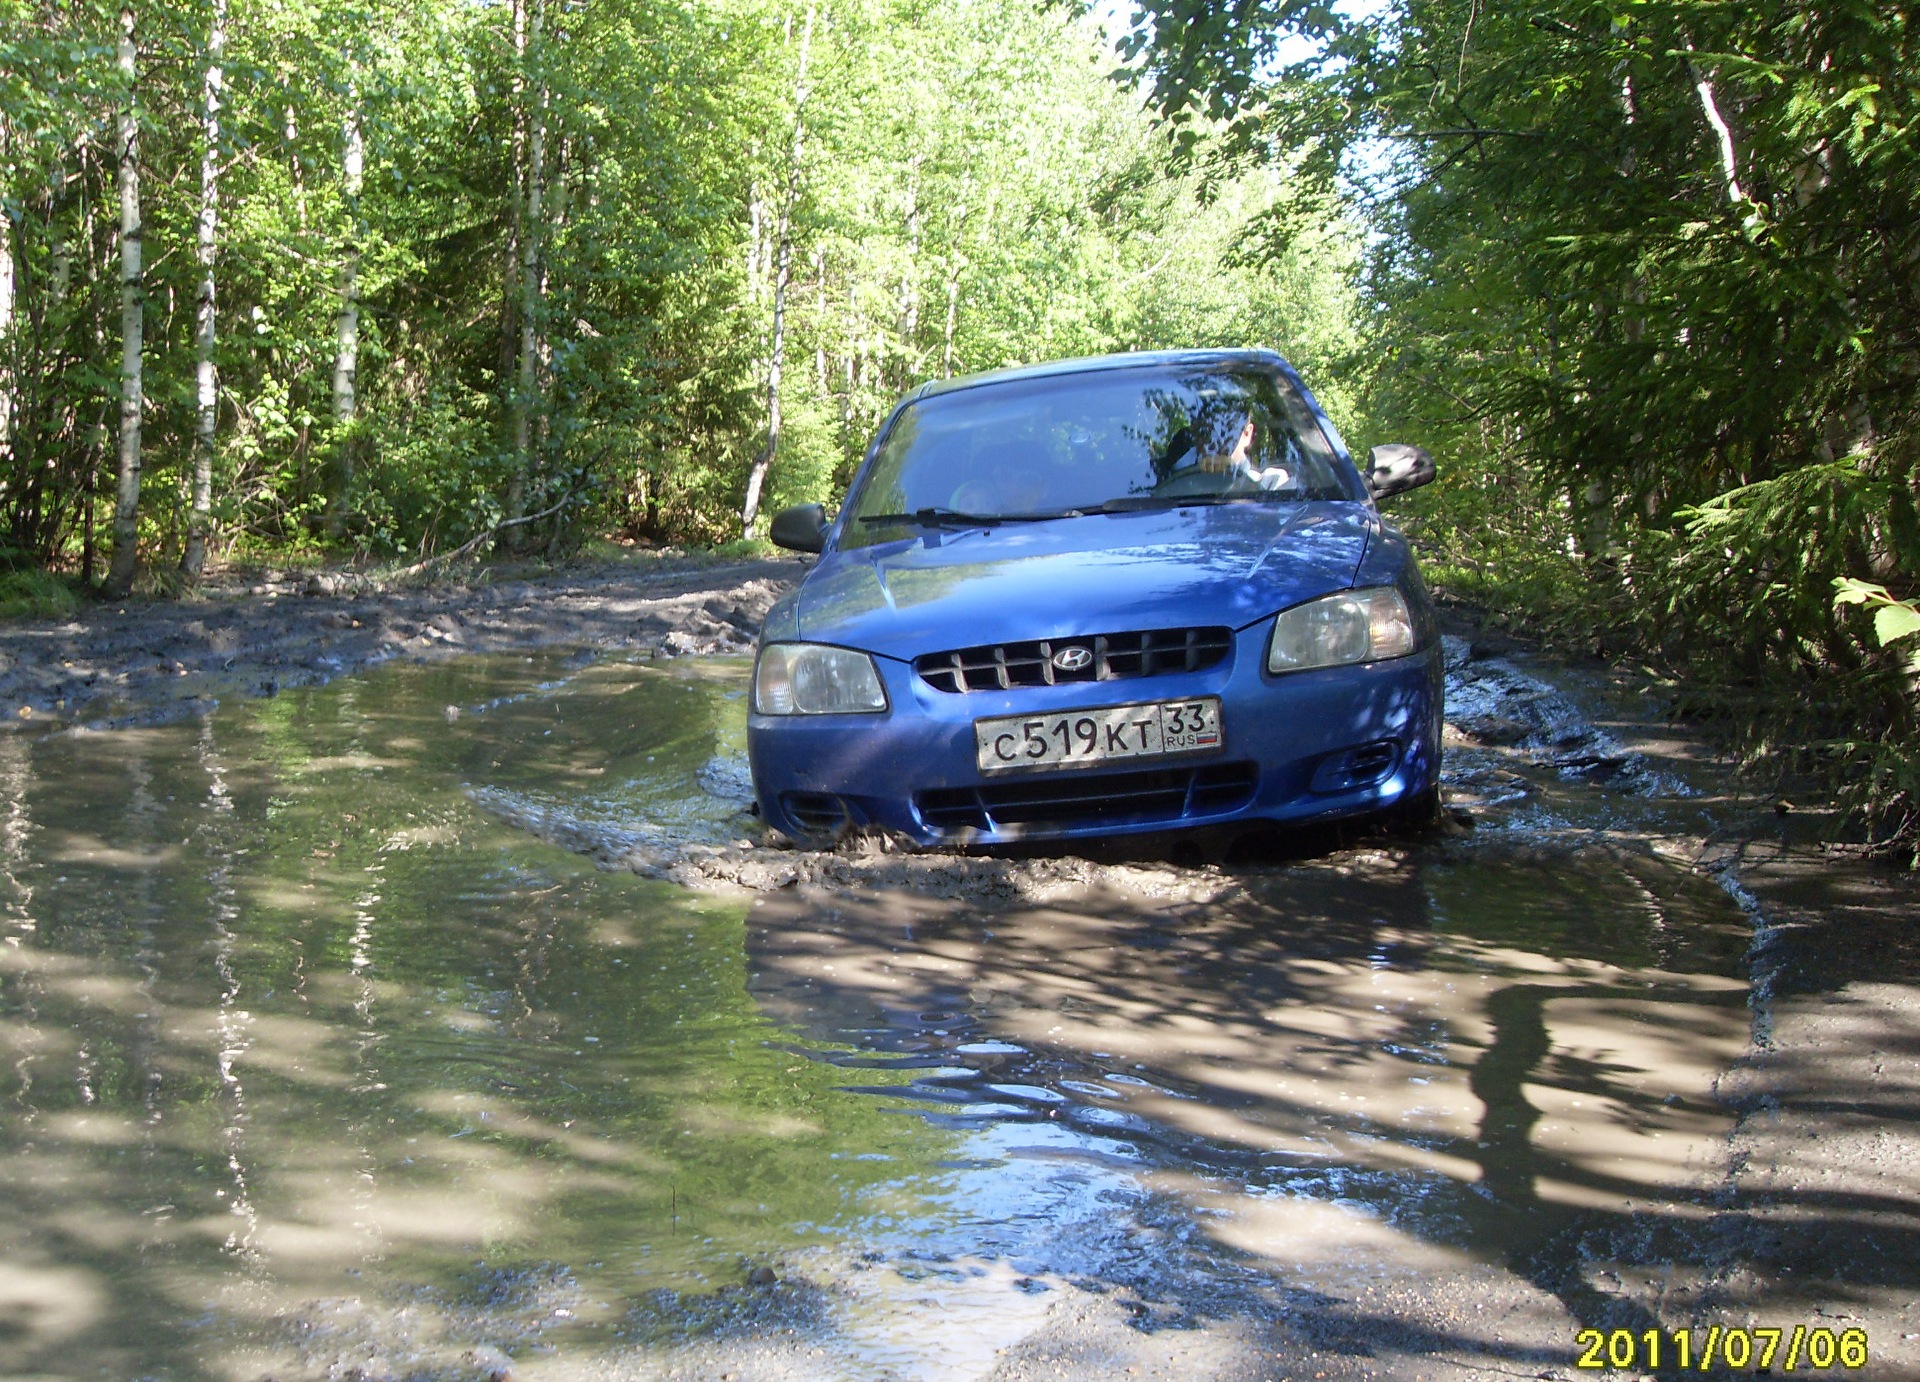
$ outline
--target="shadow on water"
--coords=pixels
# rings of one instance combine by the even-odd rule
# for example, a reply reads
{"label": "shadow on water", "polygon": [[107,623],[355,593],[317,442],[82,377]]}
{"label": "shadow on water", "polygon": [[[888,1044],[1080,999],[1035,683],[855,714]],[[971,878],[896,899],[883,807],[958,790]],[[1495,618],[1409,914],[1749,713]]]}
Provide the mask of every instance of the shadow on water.
{"label": "shadow on water", "polygon": [[[1641,855],[1604,845],[1546,848],[1528,836],[1216,871],[1126,866],[1083,896],[990,907],[858,889],[719,898],[607,871],[501,824],[490,802],[555,813],[615,841],[727,840],[742,828],[740,663],[649,665],[543,657],[396,667],[165,729],[0,739],[0,1370],[53,1377],[476,1376],[474,1358],[630,1359],[697,1334],[796,1333],[824,1350],[821,1376],[982,1377],[1072,1292],[1121,1302],[1139,1332],[1257,1320],[1263,1348],[1567,1362],[1571,1321],[1638,1328],[1685,1320],[1696,1302],[1622,1286],[1705,1256],[1739,1211],[1723,1195],[1733,1110],[1718,1091],[1750,1040],[1748,919],[1718,887]],[[1919,1244],[1834,1270],[1915,1285]],[[778,1291],[741,1294],[757,1263],[779,1264]]]}
{"label": "shadow on water", "polygon": [[[1745,928],[1717,891],[1689,884],[1659,899],[1634,874],[1641,861],[1609,860],[1485,871],[1393,865],[1248,877],[1233,897],[1173,909],[1108,895],[1068,909],[1018,909],[983,918],[903,897],[767,900],[757,904],[748,937],[756,993],[770,1015],[835,1047],[899,1051],[903,1067],[941,1062],[913,1082],[944,1126],[994,1126],[972,1167],[984,1198],[1009,1163],[1035,1155],[1121,1169],[1141,1183],[1182,1187],[1207,1209],[1198,1238],[1243,1264],[1260,1263],[1327,1299],[1373,1279],[1506,1260],[1585,1319],[1628,1323],[1583,1285],[1579,1237],[1638,1200],[1703,1218],[1703,1179],[1733,1118],[1713,1097],[1713,1080],[1746,1046]],[[1112,1258],[1082,1265],[1170,1305],[1205,1308],[1157,1249],[1134,1259],[1115,1241]]]}

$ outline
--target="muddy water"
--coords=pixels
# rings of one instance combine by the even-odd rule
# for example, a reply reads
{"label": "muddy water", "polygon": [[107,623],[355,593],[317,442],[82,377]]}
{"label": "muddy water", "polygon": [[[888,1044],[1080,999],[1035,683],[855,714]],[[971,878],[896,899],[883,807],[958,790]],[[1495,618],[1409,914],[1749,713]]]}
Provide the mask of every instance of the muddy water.
{"label": "muddy water", "polygon": [[630,664],[543,656],[395,667],[168,727],[0,740],[0,1374],[63,1378],[468,1377],[645,1375],[690,1360],[748,1376],[982,1378],[1092,1301],[1131,1325],[1083,1375],[1126,1370],[1128,1354],[1187,1375],[1222,1375],[1293,1346],[1361,1360],[1417,1294],[1431,1345],[1565,1363],[1574,1319],[1604,1315],[1614,1253],[1645,1263],[1707,1215],[1733,1117],[1714,1087],[1749,1042],[1746,917],[1718,887],[1591,833],[1578,848],[1538,844],[1569,821],[1669,808],[1681,786],[1600,789],[1580,780],[1591,764],[1460,758],[1464,793],[1527,798],[1517,828],[1415,850],[1345,849],[1307,863],[1179,872],[1141,861],[1078,896],[977,907],[860,889],[717,897],[610,871],[502,822],[550,813],[589,835],[669,846],[741,836],[743,666],[736,661]]}

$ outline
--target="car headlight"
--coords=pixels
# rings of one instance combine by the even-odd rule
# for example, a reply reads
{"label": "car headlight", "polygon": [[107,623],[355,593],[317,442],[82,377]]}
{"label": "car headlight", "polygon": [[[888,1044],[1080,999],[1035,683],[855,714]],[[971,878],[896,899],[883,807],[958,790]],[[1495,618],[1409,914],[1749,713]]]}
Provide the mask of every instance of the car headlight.
{"label": "car headlight", "polygon": [[1399,591],[1389,586],[1336,593],[1289,609],[1276,617],[1267,659],[1268,672],[1278,673],[1402,657],[1416,650],[1417,639],[1408,605]]}
{"label": "car headlight", "polygon": [[756,664],[753,695],[753,710],[764,715],[869,713],[887,710],[887,699],[873,659],[865,653],[825,645],[798,643],[771,643],[762,648]]}

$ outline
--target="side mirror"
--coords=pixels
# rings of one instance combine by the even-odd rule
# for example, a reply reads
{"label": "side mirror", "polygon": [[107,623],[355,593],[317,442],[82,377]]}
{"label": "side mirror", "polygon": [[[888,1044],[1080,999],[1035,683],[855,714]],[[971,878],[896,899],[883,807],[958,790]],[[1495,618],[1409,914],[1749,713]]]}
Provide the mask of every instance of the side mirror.
{"label": "side mirror", "polygon": [[770,523],[769,538],[776,546],[804,553],[819,553],[823,550],[827,526],[823,506],[817,503],[808,503],[787,508],[774,515]]}
{"label": "side mirror", "polygon": [[1369,492],[1376,501],[1426,485],[1435,478],[1436,468],[1432,455],[1423,448],[1407,444],[1391,443],[1372,447],[1370,454],[1370,468],[1364,476]]}

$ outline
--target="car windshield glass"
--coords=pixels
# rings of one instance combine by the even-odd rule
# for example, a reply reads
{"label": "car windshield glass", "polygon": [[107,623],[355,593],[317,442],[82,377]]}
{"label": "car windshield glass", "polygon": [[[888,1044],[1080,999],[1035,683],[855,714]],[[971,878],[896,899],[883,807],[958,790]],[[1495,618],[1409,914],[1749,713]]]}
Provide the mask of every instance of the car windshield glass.
{"label": "car windshield glass", "polygon": [[1196,368],[1132,367],[983,384],[917,400],[898,415],[852,503],[852,518],[840,541],[851,546],[897,537],[901,527],[958,525],[969,519],[998,521],[1228,502],[1289,502],[1359,498],[1349,465],[1340,458],[1299,391],[1284,374],[1256,366],[1214,365]]}

